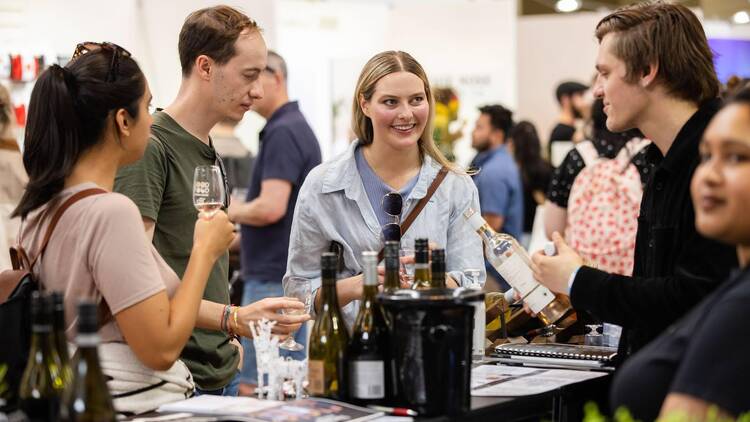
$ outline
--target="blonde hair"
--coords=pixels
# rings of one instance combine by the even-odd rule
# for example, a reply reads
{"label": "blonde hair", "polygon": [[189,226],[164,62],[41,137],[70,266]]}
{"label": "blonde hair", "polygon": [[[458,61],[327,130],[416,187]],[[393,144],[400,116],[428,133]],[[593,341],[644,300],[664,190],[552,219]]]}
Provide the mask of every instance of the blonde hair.
{"label": "blonde hair", "polygon": [[374,141],[374,135],[372,121],[364,113],[360,105],[360,98],[370,101],[374,93],[377,82],[382,78],[390,74],[403,71],[411,73],[420,78],[424,84],[425,94],[430,108],[428,120],[424,130],[418,141],[420,157],[427,155],[443,166],[456,173],[464,174],[465,172],[447,159],[436,146],[433,137],[434,99],[427,76],[422,66],[408,53],[401,51],[386,51],[375,55],[366,63],[360,74],[354,93],[352,115],[352,129],[363,145],[369,145]]}

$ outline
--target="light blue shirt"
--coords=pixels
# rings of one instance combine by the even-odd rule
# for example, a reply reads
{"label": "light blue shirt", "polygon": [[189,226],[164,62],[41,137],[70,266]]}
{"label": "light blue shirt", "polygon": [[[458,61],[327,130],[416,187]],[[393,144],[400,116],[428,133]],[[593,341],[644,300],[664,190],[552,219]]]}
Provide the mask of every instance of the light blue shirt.
{"label": "light blue shirt", "polygon": [[[308,278],[312,281],[313,292],[320,288],[320,255],[328,250],[331,241],[338,241],[344,248],[343,278],[354,276],[362,272],[361,252],[366,251],[379,251],[382,247],[380,232],[381,227],[363,186],[362,179],[357,169],[354,152],[359,143],[355,140],[344,153],[316,167],[310,172],[301,188],[295,209],[290,238],[287,271],[284,277],[297,276]],[[464,219],[463,214],[470,207],[480,213],[477,189],[469,176],[450,172],[401,240],[404,245],[413,245],[415,238],[427,238],[446,250],[446,269],[453,279],[464,285],[463,269],[484,269],[484,259],[481,239]],[[404,201],[403,215],[408,215],[419,200],[425,196],[441,166],[425,155],[416,185]],[[347,325],[352,326],[359,308],[359,301],[354,301],[341,309]],[[482,270],[479,283],[484,283],[486,273]]]}
{"label": "light blue shirt", "polygon": [[523,223],[523,204],[524,200],[520,173],[516,164],[504,145],[478,154],[473,161],[472,166],[480,168],[480,172],[473,178],[478,189],[481,206],[484,213],[489,214],[495,214],[504,218],[503,226],[499,230],[519,239],[522,233]]}
{"label": "light blue shirt", "polygon": [[[396,190],[389,186],[374,172],[365,158],[361,147],[355,149],[355,156],[357,168],[365,190],[371,205],[381,226],[394,222],[392,217],[386,213],[382,208],[382,198],[387,194]],[[403,198],[407,198],[409,194],[418,181],[418,174],[398,192]],[[405,216],[403,210],[400,216]]]}

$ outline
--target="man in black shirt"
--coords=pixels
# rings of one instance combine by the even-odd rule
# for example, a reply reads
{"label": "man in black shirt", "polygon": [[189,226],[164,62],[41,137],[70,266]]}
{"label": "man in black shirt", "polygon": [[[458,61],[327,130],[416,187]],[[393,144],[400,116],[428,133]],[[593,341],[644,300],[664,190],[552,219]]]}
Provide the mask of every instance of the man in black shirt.
{"label": "man in black shirt", "polygon": [[558,122],[551,132],[548,144],[548,155],[551,159],[551,150],[553,142],[562,141],[573,141],[576,129],[575,122],[580,119],[589,115],[590,104],[585,100],[585,95],[589,87],[581,83],[573,81],[568,81],[560,84],[556,90],[556,97],[560,107],[560,113],[558,117]]}
{"label": "man in black shirt", "polygon": [[619,355],[623,358],[643,347],[713,290],[738,263],[733,248],[705,238],[696,232],[693,207],[689,192],[690,179],[699,161],[698,144],[709,121],[720,105],[717,99],[719,84],[713,67],[712,56],[700,23],[693,13],[683,6],[663,3],[648,3],[618,10],[601,20],[595,31],[600,44],[596,67],[598,72],[595,95],[604,101],[608,128],[615,133],[637,127],[653,144],[648,147],[647,158],[655,167],[653,175],[645,187],[640,212],[632,277],[610,274],[585,265],[581,257],[565,243],[557,233],[553,235],[559,255],[550,258],[536,253],[533,258],[536,279],[556,292],[570,294],[574,308],[589,311],[603,321],[624,326]]}

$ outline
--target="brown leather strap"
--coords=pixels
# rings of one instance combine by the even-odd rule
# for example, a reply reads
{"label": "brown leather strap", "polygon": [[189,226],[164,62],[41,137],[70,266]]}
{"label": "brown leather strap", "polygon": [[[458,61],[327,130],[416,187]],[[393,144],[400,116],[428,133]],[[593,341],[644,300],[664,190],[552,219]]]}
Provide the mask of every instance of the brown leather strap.
{"label": "brown leather strap", "polygon": [[[425,196],[421,198],[401,225],[401,236],[407,231],[431,198],[447,175],[448,171],[449,171],[447,167],[443,166],[439,171],[435,178],[429,187]],[[384,256],[384,249],[381,249],[378,254],[378,262],[382,260]]]}
{"label": "brown leather strap", "polygon": [[20,149],[15,139],[0,139],[0,150],[7,150],[20,152]]}
{"label": "brown leather strap", "polygon": [[56,226],[64,213],[68,208],[78,201],[89,196],[106,193],[106,190],[99,188],[93,188],[80,191],[68,198],[56,211],[48,227],[40,249],[36,256],[29,266],[28,270],[31,270],[37,261],[44,252],[48,244]]}

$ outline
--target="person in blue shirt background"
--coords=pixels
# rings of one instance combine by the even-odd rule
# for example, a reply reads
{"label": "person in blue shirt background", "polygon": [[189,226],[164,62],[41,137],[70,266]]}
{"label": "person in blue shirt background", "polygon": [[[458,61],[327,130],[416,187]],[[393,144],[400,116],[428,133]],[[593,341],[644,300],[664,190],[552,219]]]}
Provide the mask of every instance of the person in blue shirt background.
{"label": "person in blue shirt background", "polygon": [[[482,216],[495,231],[507,233],[519,240],[522,234],[523,222],[523,194],[520,173],[516,164],[506,145],[507,135],[512,127],[512,112],[500,105],[488,105],[479,108],[480,113],[472,133],[472,145],[478,152],[470,165],[479,172],[472,177],[478,190]],[[505,290],[508,286],[498,273],[487,264],[488,276],[493,276]]]}

